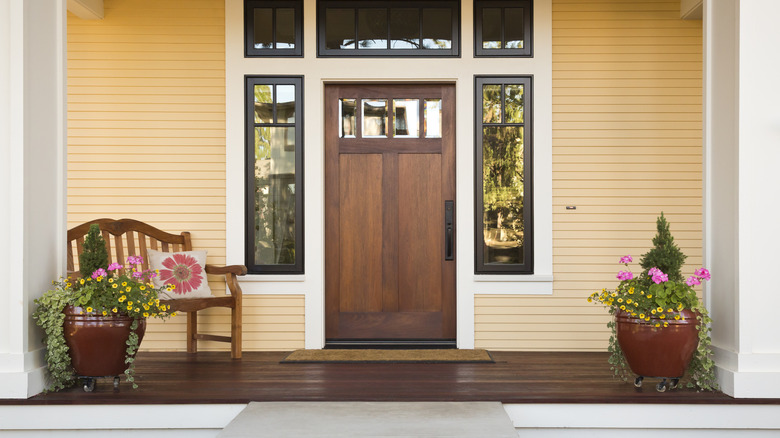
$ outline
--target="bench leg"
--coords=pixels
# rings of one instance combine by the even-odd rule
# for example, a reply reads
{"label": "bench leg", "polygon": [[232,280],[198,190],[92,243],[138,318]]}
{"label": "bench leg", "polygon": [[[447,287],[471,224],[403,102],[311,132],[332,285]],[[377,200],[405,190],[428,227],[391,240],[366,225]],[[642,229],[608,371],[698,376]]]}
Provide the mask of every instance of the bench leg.
{"label": "bench leg", "polygon": [[187,312],[187,353],[197,353],[197,341],[196,337],[197,333],[197,311]]}
{"label": "bench leg", "polygon": [[242,312],[240,306],[237,306],[231,309],[231,359],[240,359],[242,356]]}

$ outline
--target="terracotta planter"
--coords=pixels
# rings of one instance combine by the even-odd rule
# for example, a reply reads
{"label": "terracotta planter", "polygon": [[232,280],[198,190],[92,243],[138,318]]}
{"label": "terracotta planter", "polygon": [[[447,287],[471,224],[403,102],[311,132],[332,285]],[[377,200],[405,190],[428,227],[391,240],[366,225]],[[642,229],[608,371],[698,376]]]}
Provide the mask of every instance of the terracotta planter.
{"label": "terracotta planter", "polygon": [[[689,364],[698,345],[698,335],[696,314],[688,309],[678,313],[685,319],[653,319],[649,322],[641,323],[638,318],[634,318],[622,311],[616,315],[618,342],[632,371],[639,376],[635,383],[640,387],[642,378],[648,376],[654,377],[671,378],[674,386],[683,375]],[[668,322],[668,327],[663,327],[664,321]],[[662,327],[655,327],[655,323],[660,323]]]}
{"label": "terracotta planter", "polygon": [[[73,367],[78,375],[91,377],[116,376],[123,374],[129,365],[125,364],[127,341],[133,319],[126,316],[117,315],[107,316],[88,314],[80,307],[68,306],[64,310],[65,315],[64,328],[66,343],[69,347]],[[136,332],[139,337],[139,345],[145,332],[146,324],[145,319],[140,319]]]}

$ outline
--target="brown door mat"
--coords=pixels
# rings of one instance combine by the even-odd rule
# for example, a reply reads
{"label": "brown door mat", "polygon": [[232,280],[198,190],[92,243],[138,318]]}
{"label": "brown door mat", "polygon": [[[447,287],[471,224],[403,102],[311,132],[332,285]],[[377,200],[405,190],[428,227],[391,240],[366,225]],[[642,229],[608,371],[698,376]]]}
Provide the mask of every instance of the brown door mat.
{"label": "brown door mat", "polygon": [[286,357],[279,363],[495,363],[487,350],[480,349],[472,350],[450,349],[329,349],[313,350],[296,350]]}

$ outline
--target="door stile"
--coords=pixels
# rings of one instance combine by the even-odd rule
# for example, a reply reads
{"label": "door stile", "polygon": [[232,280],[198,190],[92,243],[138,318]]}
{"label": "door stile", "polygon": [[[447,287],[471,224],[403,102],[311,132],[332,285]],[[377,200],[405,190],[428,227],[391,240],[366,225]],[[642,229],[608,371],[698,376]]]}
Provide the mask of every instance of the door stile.
{"label": "door stile", "polygon": [[336,128],[339,122],[338,113],[333,107],[339,96],[340,88],[336,86],[326,86],[325,90],[324,127],[325,161],[325,175],[329,175],[325,180],[325,215],[326,219],[325,234],[325,290],[330,292],[325,294],[326,325],[325,330],[326,338],[337,336],[339,321],[338,317],[340,298],[338,293],[340,281],[340,272],[339,265],[340,261],[339,228],[340,219],[339,210],[339,169],[338,132]]}
{"label": "door stile", "polygon": [[[442,102],[449,102],[442,106],[442,165],[442,178],[443,196],[445,201],[450,200],[455,201],[456,191],[456,183],[455,128],[456,124],[455,117],[455,86],[451,84],[442,87]],[[453,255],[452,260],[445,260],[444,249],[442,247],[442,291],[451,290],[455,293],[445,293],[442,297],[442,309],[450,309],[450,311],[444,311],[443,319],[444,337],[454,339],[456,338],[457,326],[456,312],[457,314],[456,297],[457,293],[456,278],[457,243],[456,238],[457,232],[457,216],[453,210],[454,226],[452,237],[452,247]],[[456,203],[453,208],[457,209]]]}

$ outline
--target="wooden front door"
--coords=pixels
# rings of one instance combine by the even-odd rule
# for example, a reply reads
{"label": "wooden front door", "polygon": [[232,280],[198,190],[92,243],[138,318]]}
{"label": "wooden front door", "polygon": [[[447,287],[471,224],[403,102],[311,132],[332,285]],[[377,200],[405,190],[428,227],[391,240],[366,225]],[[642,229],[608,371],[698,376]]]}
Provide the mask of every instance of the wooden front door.
{"label": "wooden front door", "polygon": [[326,85],[325,90],[325,216],[326,344],[356,344],[413,343],[454,344],[456,330],[455,307],[455,283],[454,200],[455,196],[454,115],[455,85]]}

